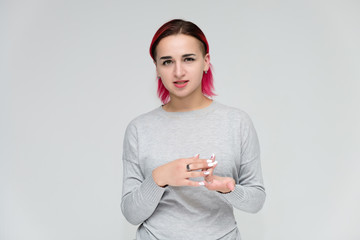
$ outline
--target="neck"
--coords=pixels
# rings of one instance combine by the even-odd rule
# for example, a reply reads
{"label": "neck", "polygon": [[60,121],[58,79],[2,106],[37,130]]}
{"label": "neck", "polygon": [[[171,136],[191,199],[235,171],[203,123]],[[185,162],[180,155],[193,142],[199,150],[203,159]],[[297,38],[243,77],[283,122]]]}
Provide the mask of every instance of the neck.
{"label": "neck", "polygon": [[204,108],[208,106],[212,103],[212,100],[206,97],[201,93],[201,95],[197,95],[190,98],[183,98],[185,99],[171,97],[171,101],[165,105],[163,107],[164,110],[170,112],[183,112],[196,110]]}

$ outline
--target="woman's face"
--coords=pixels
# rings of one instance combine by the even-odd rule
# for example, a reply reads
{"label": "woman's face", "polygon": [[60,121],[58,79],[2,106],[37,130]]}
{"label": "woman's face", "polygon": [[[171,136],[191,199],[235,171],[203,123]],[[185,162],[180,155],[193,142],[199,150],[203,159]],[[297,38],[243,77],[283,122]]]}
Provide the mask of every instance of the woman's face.
{"label": "woman's face", "polygon": [[202,43],[194,37],[182,34],[167,36],[161,40],[155,49],[156,53],[156,68],[157,74],[162,80],[165,87],[169,92],[171,99],[177,98],[181,99],[198,94],[202,94],[201,87],[201,83],[203,75],[203,72],[209,70],[210,58],[208,53],[204,56],[202,48]]}

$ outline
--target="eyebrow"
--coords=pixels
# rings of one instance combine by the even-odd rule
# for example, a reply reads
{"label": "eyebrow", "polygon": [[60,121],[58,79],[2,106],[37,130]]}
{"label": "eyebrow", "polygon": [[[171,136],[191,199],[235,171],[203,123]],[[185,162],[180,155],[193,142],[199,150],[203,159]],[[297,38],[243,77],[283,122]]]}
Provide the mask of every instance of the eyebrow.
{"label": "eyebrow", "polygon": [[[172,57],[170,56],[164,56],[159,58],[161,59],[159,60],[163,60],[172,59]],[[182,55],[182,58],[193,56],[197,56],[194,54],[186,54]]]}

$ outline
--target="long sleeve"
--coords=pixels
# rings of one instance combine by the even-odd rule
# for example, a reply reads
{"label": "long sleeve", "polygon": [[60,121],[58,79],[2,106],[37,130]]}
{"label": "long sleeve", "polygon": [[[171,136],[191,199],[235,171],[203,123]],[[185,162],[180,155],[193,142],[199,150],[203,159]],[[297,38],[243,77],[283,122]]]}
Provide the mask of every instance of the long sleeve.
{"label": "long sleeve", "polygon": [[251,213],[256,213],[262,208],[266,197],[262,174],[260,158],[260,150],[259,143],[256,132],[249,117],[247,115],[241,127],[242,136],[241,153],[241,163],[238,172],[237,180],[235,190],[227,194],[221,194],[225,199],[236,208]]}
{"label": "long sleeve", "polygon": [[[262,207],[265,197],[260,162],[259,143],[250,119],[246,112],[214,102],[210,106],[198,110],[183,112],[167,112],[161,107],[137,117],[129,125],[125,133],[123,151],[123,188],[121,208],[124,216],[131,224],[140,224],[137,233],[138,239],[236,239],[235,235],[239,237],[233,212],[234,207],[247,212],[256,212]],[[172,186],[161,188],[154,181],[152,177],[152,170],[175,159],[190,157],[197,153],[204,157],[216,153],[218,164],[213,173],[218,176],[231,177],[236,181],[235,191],[227,194],[222,194],[215,191],[209,191],[206,187]],[[203,180],[203,178],[193,180]]]}
{"label": "long sleeve", "polygon": [[151,175],[145,178],[138,160],[138,149],[136,129],[134,125],[130,124],[127,129],[125,134],[123,150],[123,183],[122,196],[121,209],[126,219],[131,223],[135,225],[142,223],[153,214],[166,188],[161,188],[156,184]]}
{"label": "long sleeve", "polygon": [[266,196],[264,187],[262,183],[262,180],[258,174],[256,169],[260,169],[260,163],[256,161],[253,161],[248,163],[241,166],[241,170],[242,176],[241,180],[236,184],[234,191],[226,194],[221,194],[228,202],[236,208],[243,211],[251,213],[255,213],[259,211],[262,207],[265,201]]}

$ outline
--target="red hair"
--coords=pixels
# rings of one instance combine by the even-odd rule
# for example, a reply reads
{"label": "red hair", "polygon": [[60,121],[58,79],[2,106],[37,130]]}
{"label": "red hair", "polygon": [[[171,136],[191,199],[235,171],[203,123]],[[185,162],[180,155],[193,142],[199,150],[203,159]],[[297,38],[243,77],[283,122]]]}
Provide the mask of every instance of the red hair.
{"label": "red hair", "polygon": [[[156,48],[161,39],[171,35],[182,34],[188,35],[194,37],[200,41],[203,45],[203,52],[205,56],[209,51],[209,46],[206,38],[204,34],[198,26],[191,22],[179,19],[175,19],[166,23],[159,28],[155,34],[152,40],[150,47],[150,55],[156,63]],[[215,96],[213,82],[212,67],[210,63],[210,67],[207,72],[203,74],[202,83],[202,93],[209,97]],[[158,80],[158,88],[157,92],[160,99],[164,104],[169,103],[170,99],[169,91],[165,87],[162,82],[161,77]]]}

